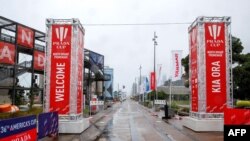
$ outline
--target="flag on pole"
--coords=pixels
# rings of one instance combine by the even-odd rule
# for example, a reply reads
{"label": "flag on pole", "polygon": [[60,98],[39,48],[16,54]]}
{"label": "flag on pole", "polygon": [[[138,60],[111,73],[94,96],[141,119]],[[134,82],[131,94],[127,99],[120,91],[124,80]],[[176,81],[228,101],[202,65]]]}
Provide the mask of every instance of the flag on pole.
{"label": "flag on pole", "polygon": [[172,81],[180,80],[181,78],[182,73],[181,64],[182,51],[180,50],[173,50],[172,53],[172,63],[173,61],[172,69],[173,67],[172,72]]}
{"label": "flag on pole", "polygon": [[150,77],[150,88],[151,90],[155,90],[155,72],[151,72]]}
{"label": "flag on pole", "polygon": [[157,67],[157,75],[156,73],[157,78],[156,82],[157,86],[161,86],[162,85],[161,74],[162,68],[162,64],[158,64]]}
{"label": "flag on pole", "polygon": [[147,76],[145,80],[146,86],[146,92],[149,92],[150,91],[149,80],[148,82],[148,78]]}

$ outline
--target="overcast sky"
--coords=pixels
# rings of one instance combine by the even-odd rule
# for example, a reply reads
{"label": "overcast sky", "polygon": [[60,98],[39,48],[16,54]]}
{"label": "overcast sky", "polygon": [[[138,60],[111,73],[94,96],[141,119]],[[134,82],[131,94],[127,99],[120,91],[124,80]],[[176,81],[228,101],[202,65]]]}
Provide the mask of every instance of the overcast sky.
{"label": "overcast sky", "polygon": [[[244,53],[250,52],[250,1],[248,0],[2,0],[0,4],[0,15],[36,29],[45,32],[45,18],[78,18],[82,24],[122,24],[127,23],[131,24],[150,23],[191,23],[199,16],[229,16],[232,18],[231,31],[233,35],[241,39],[244,47]],[[116,91],[118,83],[126,86],[126,90],[130,93],[132,84],[139,75],[139,66],[142,65],[142,75],[148,75],[153,69],[153,44],[152,40],[154,31],[156,32],[158,45],[156,51],[156,64],[162,64],[162,73],[169,77],[171,68],[171,50],[183,50],[183,58],[188,54],[188,28],[189,24],[173,24],[175,25],[137,26],[85,26],[85,48],[104,55],[105,57],[105,65],[114,68],[114,86]]]}

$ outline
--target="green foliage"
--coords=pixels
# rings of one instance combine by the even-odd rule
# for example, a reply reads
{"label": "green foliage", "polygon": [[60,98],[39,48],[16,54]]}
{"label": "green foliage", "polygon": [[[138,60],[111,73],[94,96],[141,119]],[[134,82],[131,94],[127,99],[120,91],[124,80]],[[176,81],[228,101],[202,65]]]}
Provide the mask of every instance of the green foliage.
{"label": "green foliage", "polygon": [[248,100],[237,100],[236,105],[238,107],[250,107],[250,101]]}
{"label": "green foliage", "polygon": [[184,68],[185,74],[184,73],[184,78],[188,78],[189,76],[189,55],[188,55],[184,58],[182,58],[181,63]]}
{"label": "green foliage", "polygon": [[178,105],[189,105],[190,104],[190,100],[183,100],[179,101],[173,101]]}
{"label": "green foliage", "polygon": [[182,58],[181,63],[184,68],[185,72],[183,75],[183,77],[185,81],[184,85],[186,86],[184,87],[189,87],[189,55],[188,55],[184,58]]}
{"label": "green foliage", "polygon": [[35,83],[33,89],[30,93],[26,94],[28,95],[30,100],[30,105],[29,103],[30,109],[34,104],[34,100],[35,96],[38,96],[40,92],[39,89],[38,85],[36,84]]}
{"label": "green foliage", "polygon": [[155,91],[150,91],[152,92],[148,93],[148,99],[152,101],[153,99],[154,101]]}
{"label": "green foliage", "polygon": [[43,111],[42,107],[33,107],[27,111],[20,111],[13,113],[0,113],[0,119],[6,119],[19,117],[31,115],[37,115],[43,112]]}
{"label": "green foliage", "polygon": [[[22,105],[23,104],[23,100],[22,100],[24,97],[24,92],[25,94],[24,90],[15,90],[15,94],[14,99],[15,97],[14,104],[17,105]],[[10,89],[8,93],[10,99],[12,100],[13,99],[13,95],[14,91],[13,89]],[[21,87],[21,86],[17,84],[16,87],[16,88]]]}
{"label": "green foliage", "polygon": [[249,90],[250,92],[250,54],[248,53],[249,54],[244,54],[240,55],[241,60],[241,64],[240,64],[236,67],[233,70],[233,76],[234,83],[233,81],[234,91],[234,96],[235,98],[244,100],[245,99],[250,99]]}
{"label": "green foliage", "polygon": [[174,109],[178,109],[179,108],[177,103],[176,102],[172,102],[171,104],[171,108]]}
{"label": "green foliage", "polygon": [[242,52],[244,47],[243,47],[241,42],[239,38],[233,37],[232,38],[232,58],[233,62],[231,63],[239,62],[241,65],[242,61],[241,52]]}
{"label": "green foliage", "polygon": [[165,92],[161,91],[159,92],[158,93],[158,99],[161,100],[165,100],[167,95],[166,94]]}
{"label": "green foliage", "polygon": [[[158,94],[158,99],[161,100],[165,100],[167,96],[166,93],[162,92],[164,91],[159,91],[157,92]],[[148,93],[148,99],[150,100],[154,100],[154,97],[156,92],[154,91],[150,91],[152,92]]]}
{"label": "green foliage", "polygon": [[89,111],[90,113],[89,108],[89,106],[87,105],[85,105],[85,109],[83,111],[83,115],[84,117],[88,117],[89,115]]}
{"label": "green foliage", "polygon": [[149,102],[147,106],[148,108],[152,108],[153,106],[151,102]]}

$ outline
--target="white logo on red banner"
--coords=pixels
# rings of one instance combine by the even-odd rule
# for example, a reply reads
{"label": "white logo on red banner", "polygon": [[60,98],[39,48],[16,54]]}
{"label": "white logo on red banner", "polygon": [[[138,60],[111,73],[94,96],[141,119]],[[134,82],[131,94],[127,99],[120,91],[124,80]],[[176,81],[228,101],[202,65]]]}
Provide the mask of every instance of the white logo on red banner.
{"label": "white logo on red banner", "polygon": [[224,26],[220,25],[217,23],[210,23],[208,27],[206,24],[206,44],[207,44],[211,47],[219,47],[224,46],[224,40],[221,39],[223,38],[219,38],[223,35],[225,34],[221,32],[224,32]]}
{"label": "white logo on red banner", "polygon": [[72,35],[71,32],[72,30],[71,25],[52,25],[52,46],[50,59],[51,61],[51,68],[50,89],[50,105],[51,111],[58,111],[59,114],[67,114],[69,111],[69,107],[70,85],[70,73],[71,63],[70,65],[71,59],[71,39]]}
{"label": "white logo on red banner", "polygon": [[62,27],[58,27],[60,28],[55,28],[56,32],[57,39],[61,40],[59,41],[62,42],[66,37],[68,32],[68,28]]}
{"label": "white logo on red banner", "polygon": [[216,38],[219,37],[221,30],[221,26],[215,24],[215,25],[208,26],[210,36],[213,37],[214,40],[218,39]]}
{"label": "white logo on red banner", "polygon": [[198,111],[198,85],[197,78],[198,80],[197,63],[197,54],[198,36],[198,28],[195,26],[190,32],[190,62],[189,62],[191,78],[190,77],[191,83],[190,81],[191,93],[191,111],[196,112]]}
{"label": "white logo on red banner", "polygon": [[45,64],[44,65],[45,61],[45,54],[42,52],[38,51],[34,51],[34,69],[37,70],[44,70],[44,66]]}
{"label": "white logo on red banner", "polygon": [[224,111],[226,100],[226,95],[227,91],[226,84],[226,65],[225,38],[226,38],[225,33],[225,23],[206,23],[204,24],[205,28],[205,32],[206,48],[205,52],[206,56],[206,90],[207,100],[206,104],[207,110],[205,111],[212,113],[220,113]]}
{"label": "white logo on red banner", "polygon": [[0,63],[9,64],[14,64],[15,62],[15,46],[12,44],[7,43],[3,42],[0,42]]}
{"label": "white logo on red banner", "polygon": [[34,38],[34,33],[32,29],[28,28],[18,25],[18,35],[17,44],[21,45],[26,47],[33,48]]}

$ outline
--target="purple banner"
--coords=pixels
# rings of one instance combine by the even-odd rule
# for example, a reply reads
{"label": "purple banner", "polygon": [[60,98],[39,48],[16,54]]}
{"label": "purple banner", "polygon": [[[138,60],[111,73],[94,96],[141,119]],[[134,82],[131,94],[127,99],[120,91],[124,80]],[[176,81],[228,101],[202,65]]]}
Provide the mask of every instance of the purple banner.
{"label": "purple banner", "polygon": [[38,120],[39,121],[38,126],[38,139],[40,139],[46,136],[57,136],[58,134],[58,112],[51,112],[47,113],[44,113],[39,115]]}
{"label": "purple banner", "polygon": [[17,118],[14,118],[5,120],[1,120],[0,123],[0,141],[6,141],[14,139],[26,138],[26,140],[31,140],[35,139],[36,141],[36,116],[34,115],[30,116]]}

